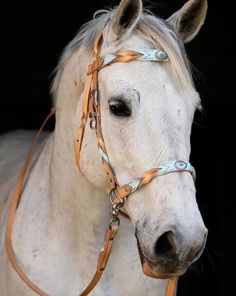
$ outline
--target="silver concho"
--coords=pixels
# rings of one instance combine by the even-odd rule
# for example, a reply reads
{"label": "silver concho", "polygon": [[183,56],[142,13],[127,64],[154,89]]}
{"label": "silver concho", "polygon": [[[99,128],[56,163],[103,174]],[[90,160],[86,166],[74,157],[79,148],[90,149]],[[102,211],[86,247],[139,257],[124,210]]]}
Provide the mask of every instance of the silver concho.
{"label": "silver concho", "polygon": [[90,121],[90,127],[91,129],[95,129],[97,125],[96,119],[95,121],[94,119]]}
{"label": "silver concho", "polygon": [[185,161],[179,160],[180,161],[176,161],[174,164],[175,168],[179,170],[185,170],[187,167],[187,163]]}
{"label": "silver concho", "polygon": [[157,52],[156,55],[157,59],[162,61],[163,60],[167,59],[168,55],[167,57],[167,53],[161,50]]}

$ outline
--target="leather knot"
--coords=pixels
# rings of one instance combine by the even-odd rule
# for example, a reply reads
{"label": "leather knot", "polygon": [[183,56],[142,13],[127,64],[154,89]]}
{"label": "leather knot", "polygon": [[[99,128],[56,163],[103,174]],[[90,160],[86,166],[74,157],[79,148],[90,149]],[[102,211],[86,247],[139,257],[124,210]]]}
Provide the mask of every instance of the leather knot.
{"label": "leather knot", "polygon": [[129,196],[131,194],[132,188],[129,184],[127,184],[120,187],[117,187],[115,191],[115,199],[112,201],[117,204],[122,203],[123,203],[125,198]]}
{"label": "leather knot", "polygon": [[93,74],[93,73],[101,68],[104,62],[103,58],[101,57],[97,57],[95,61],[91,64],[88,67],[87,75],[89,75]]}

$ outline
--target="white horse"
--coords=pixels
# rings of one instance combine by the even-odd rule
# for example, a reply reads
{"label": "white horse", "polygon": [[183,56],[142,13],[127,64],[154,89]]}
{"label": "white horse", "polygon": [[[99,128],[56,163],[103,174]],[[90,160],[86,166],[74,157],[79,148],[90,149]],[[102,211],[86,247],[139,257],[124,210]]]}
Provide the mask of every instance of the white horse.
{"label": "white horse", "polygon": [[[127,63],[117,63],[106,67],[99,72],[99,93],[101,108],[103,133],[109,157],[119,183],[123,184],[162,162],[177,159],[182,159],[188,161],[190,153],[190,140],[191,126],[195,110],[200,106],[199,96],[194,88],[183,44],[192,40],[198,32],[205,19],[207,4],[206,0],[190,0],[167,20],[163,20],[152,15],[146,11],[142,12],[142,0],[122,0],[118,8],[110,11],[97,13],[96,17],[85,25],[74,39],[66,48],[59,64],[53,87],[54,100],[56,108],[56,127],[53,133],[45,134],[35,157],[26,181],[16,216],[13,235],[13,246],[16,257],[21,267],[35,284],[52,296],[78,295],[88,283],[96,267],[97,258],[109,220],[110,204],[108,198],[109,184],[101,164],[101,158],[97,152],[97,143],[94,131],[86,127],[81,155],[81,172],[76,165],[74,151],[76,129],[80,126],[81,108],[81,100],[88,66],[92,59],[92,46],[97,35],[103,31],[104,40],[101,50],[101,56],[123,50],[137,50],[148,48],[161,48],[169,55],[169,61],[164,63],[135,61]],[[194,182],[189,172],[176,172],[155,179],[128,198],[124,209],[130,217],[131,221],[121,217],[120,231],[114,242],[114,248],[106,270],[102,279],[90,295],[102,296],[165,295],[166,280],[149,278],[142,273],[135,234],[146,259],[151,263],[150,267],[164,278],[182,275],[187,269],[201,254],[205,244],[207,233],[196,202]],[[11,194],[23,157],[32,138],[32,132],[18,132],[2,135],[0,150],[0,231],[0,296],[32,296],[36,294],[22,282],[8,261],[4,245],[6,220]]]}

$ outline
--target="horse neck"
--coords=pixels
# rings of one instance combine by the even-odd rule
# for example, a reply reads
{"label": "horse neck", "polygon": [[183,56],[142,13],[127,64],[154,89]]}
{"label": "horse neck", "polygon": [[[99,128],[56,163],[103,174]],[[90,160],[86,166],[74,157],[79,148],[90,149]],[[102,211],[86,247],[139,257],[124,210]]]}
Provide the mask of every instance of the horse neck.
{"label": "horse neck", "polygon": [[[74,157],[74,153],[73,149],[68,149],[68,145],[59,144],[59,148],[55,142],[53,152],[53,159],[51,167],[52,174],[51,195],[51,208],[53,215],[53,219],[56,219],[58,224],[60,225],[68,226],[73,225],[77,230],[78,224],[80,232],[83,232],[81,226],[85,223],[89,225],[96,224],[98,227],[106,210],[107,210],[107,196],[105,192],[95,187],[86,180],[78,170],[72,158]],[[58,231],[61,231],[60,226]]]}
{"label": "horse neck", "polygon": [[[70,242],[67,242],[76,247],[75,252],[82,257],[88,257],[87,251],[97,254],[97,247],[101,245],[108,220],[109,205],[106,193],[102,190],[97,188],[85,179],[76,165],[74,152],[75,132],[80,120],[76,116],[76,111],[79,97],[83,90],[83,86],[80,80],[75,74],[76,70],[81,69],[81,65],[78,65],[78,57],[74,57],[68,63],[62,74],[57,92],[57,105],[56,124],[51,168],[52,172],[52,182],[51,186],[52,192],[51,206],[53,231],[56,237],[67,237]],[[75,117],[79,120],[74,123]],[[85,249],[85,245],[90,247]]]}

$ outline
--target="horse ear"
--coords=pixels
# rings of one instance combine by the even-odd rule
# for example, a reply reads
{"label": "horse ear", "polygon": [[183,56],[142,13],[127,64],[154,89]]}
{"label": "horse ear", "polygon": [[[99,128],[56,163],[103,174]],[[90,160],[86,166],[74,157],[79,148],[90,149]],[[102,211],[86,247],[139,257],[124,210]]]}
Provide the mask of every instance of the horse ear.
{"label": "horse ear", "polygon": [[176,12],[168,19],[167,20],[174,28],[179,34],[183,41],[185,43],[189,42],[196,36],[204,22],[206,16],[207,10],[207,0],[189,0],[181,9]]}
{"label": "horse ear", "polygon": [[120,39],[122,37],[127,37],[132,31],[136,25],[141,15],[142,9],[143,8],[141,0],[122,0],[115,13],[112,20],[112,25],[113,31],[116,35],[116,39]]}

